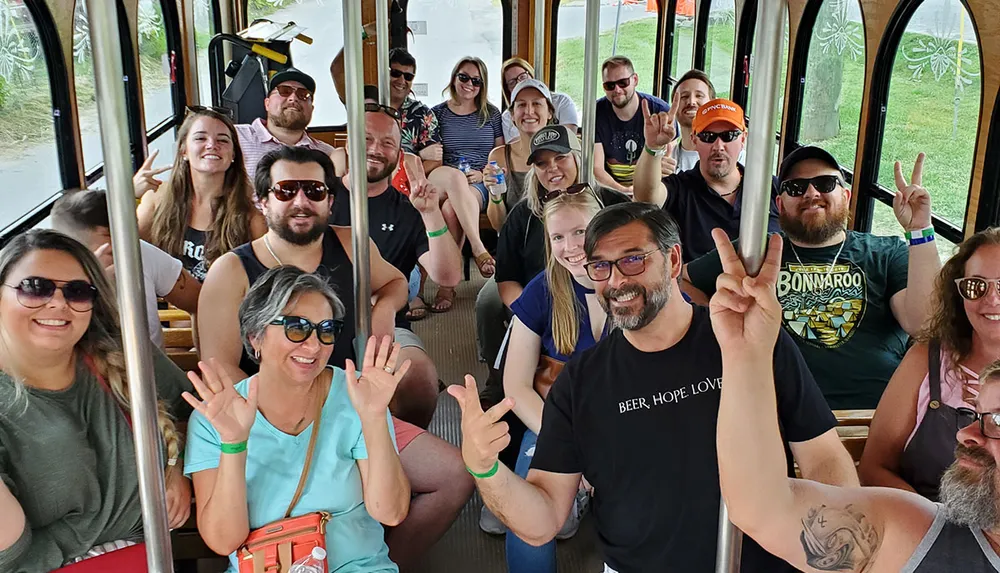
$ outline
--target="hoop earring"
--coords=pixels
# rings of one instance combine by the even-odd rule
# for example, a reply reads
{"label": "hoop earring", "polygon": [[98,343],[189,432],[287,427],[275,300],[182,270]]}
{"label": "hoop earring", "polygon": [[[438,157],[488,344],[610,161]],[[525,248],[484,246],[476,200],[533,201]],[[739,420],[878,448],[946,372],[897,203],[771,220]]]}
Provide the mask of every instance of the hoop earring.
{"label": "hoop earring", "polygon": [[254,352],[254,356],[255,360],[259,363],[260,359],[260,350],[259,348],[255,348]]}

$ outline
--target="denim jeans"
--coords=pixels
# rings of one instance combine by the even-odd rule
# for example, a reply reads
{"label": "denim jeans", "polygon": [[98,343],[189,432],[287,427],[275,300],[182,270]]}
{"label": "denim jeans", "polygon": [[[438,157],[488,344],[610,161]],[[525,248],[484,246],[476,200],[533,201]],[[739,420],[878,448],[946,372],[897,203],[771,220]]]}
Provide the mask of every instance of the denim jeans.
{"label": "denim jeans", "polygon": [[408,302],[412,302],[420,293],[421,274],[419,266],[415,266],[409,276],[408,289]]}
{"label": "denim jeans", "polygon": [[[509,529],[506,535],[506,556],[508,573],[556,573],[556,542],[555,539],[540,547],[533,546],[520,539]],[[532,431],[526,429],[521,445],[515,468],[515,473],[522,478],[526,477],[530,468],[537,437]]]}

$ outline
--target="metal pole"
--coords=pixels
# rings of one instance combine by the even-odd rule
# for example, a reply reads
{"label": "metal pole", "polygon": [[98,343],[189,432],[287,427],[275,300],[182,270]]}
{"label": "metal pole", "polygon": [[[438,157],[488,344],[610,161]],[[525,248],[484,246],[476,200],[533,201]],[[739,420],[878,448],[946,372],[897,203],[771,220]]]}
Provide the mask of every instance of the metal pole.
{"label": "metal pole", "polygon": [[600,0],[587,0],[585,26],[584,79],[582,131],[582,140],[581,144],[582,152],[581,173],[578,177],[581,182],[585,181],[594,186],[594,176],[593,153],[595,134],[595,122],[597,91],[599,76],[599,42]]}
{"label": "metal pole", "polygon": [[[348,154],[355,166],[350,172],[351,192],[351,218],[354,271],[356,330],[355,348],[357,357],[363,357],[366,342],[371,332],[371,297],[368,204],[367,199],[367,178],[364,160],[366,156],[363,87],[363,67],[361,34],[362,26],[361,2],[345,1],[343,5],[344,48],[348,141]],[[388,42],[387,36],[380,35],[378,40]],[[383,14],[387,19],[387,8]],[[380,5],[384,5],[384,0],[380,0]],[[383,71],[389,70],[387,65]]]}
{"label": "metal pole", "polygon": [[547,0],[534,0],[534,61],[535,77],[545,82],[547,76],[543,73],[545,67],[545,26],[546,4]]}
{"label": "metal pole", "polygon": [[618,0],[618,3],[616,13],[616,20],[614,33],[613,40],[612,52],[612,56],[616,55],[617,45],[619,34],[622,4],[624,3],[624,0]]}
{"label": "metal pole", "polygon": [[740,573],[741,561],[741,556],[743,533],[730,522],[728,516],[728,509],[724,501],[720,499],[720,512],[718,534],[716,573]]}
{"label": "metal pole", "polygon": [[161,440],[157,422],[157,399],[153,374],[140,254],[128,136],[125,95],[121,83],[124,75],[116,3],[103,0],[86,0],[89,20],[98,111],[104,160],[104,172],[108,182],[108,202],[126,368],[129,383],[131,409],[148,569],[152,573],[173,573],[173,564],[167,516]]}
{"label": "metal pole", "polygon": [[379,98],[382,105],[390,106],[389,43],[390,45],[389,28],[389,11],[388,0],[376,0],[376,30],[378,77]]}

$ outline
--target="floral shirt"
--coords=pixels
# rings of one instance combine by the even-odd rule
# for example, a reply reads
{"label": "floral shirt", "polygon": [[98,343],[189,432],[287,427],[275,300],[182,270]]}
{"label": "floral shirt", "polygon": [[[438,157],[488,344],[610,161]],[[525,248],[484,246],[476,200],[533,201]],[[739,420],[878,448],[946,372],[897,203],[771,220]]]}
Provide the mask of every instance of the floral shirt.
{"label": "floral shirt", "polygon": [[401,118],[402,147],[405,152],[416,154],[425,147],[441,142],[438,120],[433,111],[418,100],[407,97],[400,108]]}

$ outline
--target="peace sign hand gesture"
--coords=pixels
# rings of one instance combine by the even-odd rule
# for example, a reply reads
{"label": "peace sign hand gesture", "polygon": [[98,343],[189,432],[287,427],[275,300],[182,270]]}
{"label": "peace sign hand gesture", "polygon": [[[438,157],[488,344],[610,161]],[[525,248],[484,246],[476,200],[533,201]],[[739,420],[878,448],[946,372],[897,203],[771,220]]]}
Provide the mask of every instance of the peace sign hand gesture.
{"label": "peace sign hand gesture", "polygon": [[922,185],[922,172],[925,159],[925,154],[921,152],[916,159],[909,184],[908,185],[903,175],[900,162],[896,161],[894,166],[896,191],[893,201],[893,211],[898,221],[905,231],[912,231],[927,228],[932,225],[931,212],[931,199],[929,193]]}
{"label": "peace sign hand gesture", "polygon": [[754,278],[747,275],[743,264],[725,232],[715,228],[712,233],[722,264],[723,272],[717,279],[716,292],[710,301],[711,322],[717,339],[724,354],[744,356],[748,358],[772,355],[781,323],[782,309],[777,299],[775,289],[781,261],[782,241],[779,235],[770,235],[765,261],[758,275]]}
{"label": "peace sign hand gesture", "polygon": [[257,412],[258,381],[256,375],[251,378],[248,384],[247,397],[243,398],[235,389],[231,378],[214,358],[207,362],[198,362],[202,377],[195,371],[188,372],[188,377],[202,400],[198,400],[190,392],[185,392],[181,395],[195,410],[202,414],[218,433],[223,443],[239,443],[247,440]]}
{"label": "peace sign hand gesture", "polygon": [[353,361],[348,359],[345,366],[348,395],[360,418],[373,417],[384,418],[390,402],[400,381],[406,374],[411,364],[410,360],[406,360],[397,368],[400,349],[400,343],[393,344],[390,336],[384,336],[381,346],[377,346],[377,338],[373,336],[367,341],[362,370],[359,375]]}
{"label": "peace sign hand gesture", "polygon": [[642,98],[641,105],[644,121],[644,131],[645,145],[651,149],[661,149],[676,138],[676,131],[674,126],[675,108],[672,106],[668,112],[660,112],[653,114],[650,113],[648,101]]}
{"label": "peace sign hand gesture", "polygon": [[135,174],[133,178],[134,189],[136,198],[140,198],[148,191],[157,191],[163,181],[154,177],[172,169],[170,165],[158,168],[153,168],[152,165],[159,152],[158,150],[154,150],[146,159]]}
{"label": "peace sign hand gesture", "polygon": [[470,375],[465,375],[465,386],[454,385],[448,386],[448,393],[456,399],[461,409],[462,421],[462,453],[464,462],[468,468],[477,473],[488,473],[497,461],[499,454],[510,442],[509,428],[507,423],[499,420],[514,407],[514,398],[508,397],[488,410],[484,412],[481,405],[475,379]]}
{"label": "peace sign hand gesture", "polygon": [[427,214],[439,211],[440,199],[440,193],[436,187],[426,179],[411,184],[411,190],[409,199],[414,208],[422,214]]}

